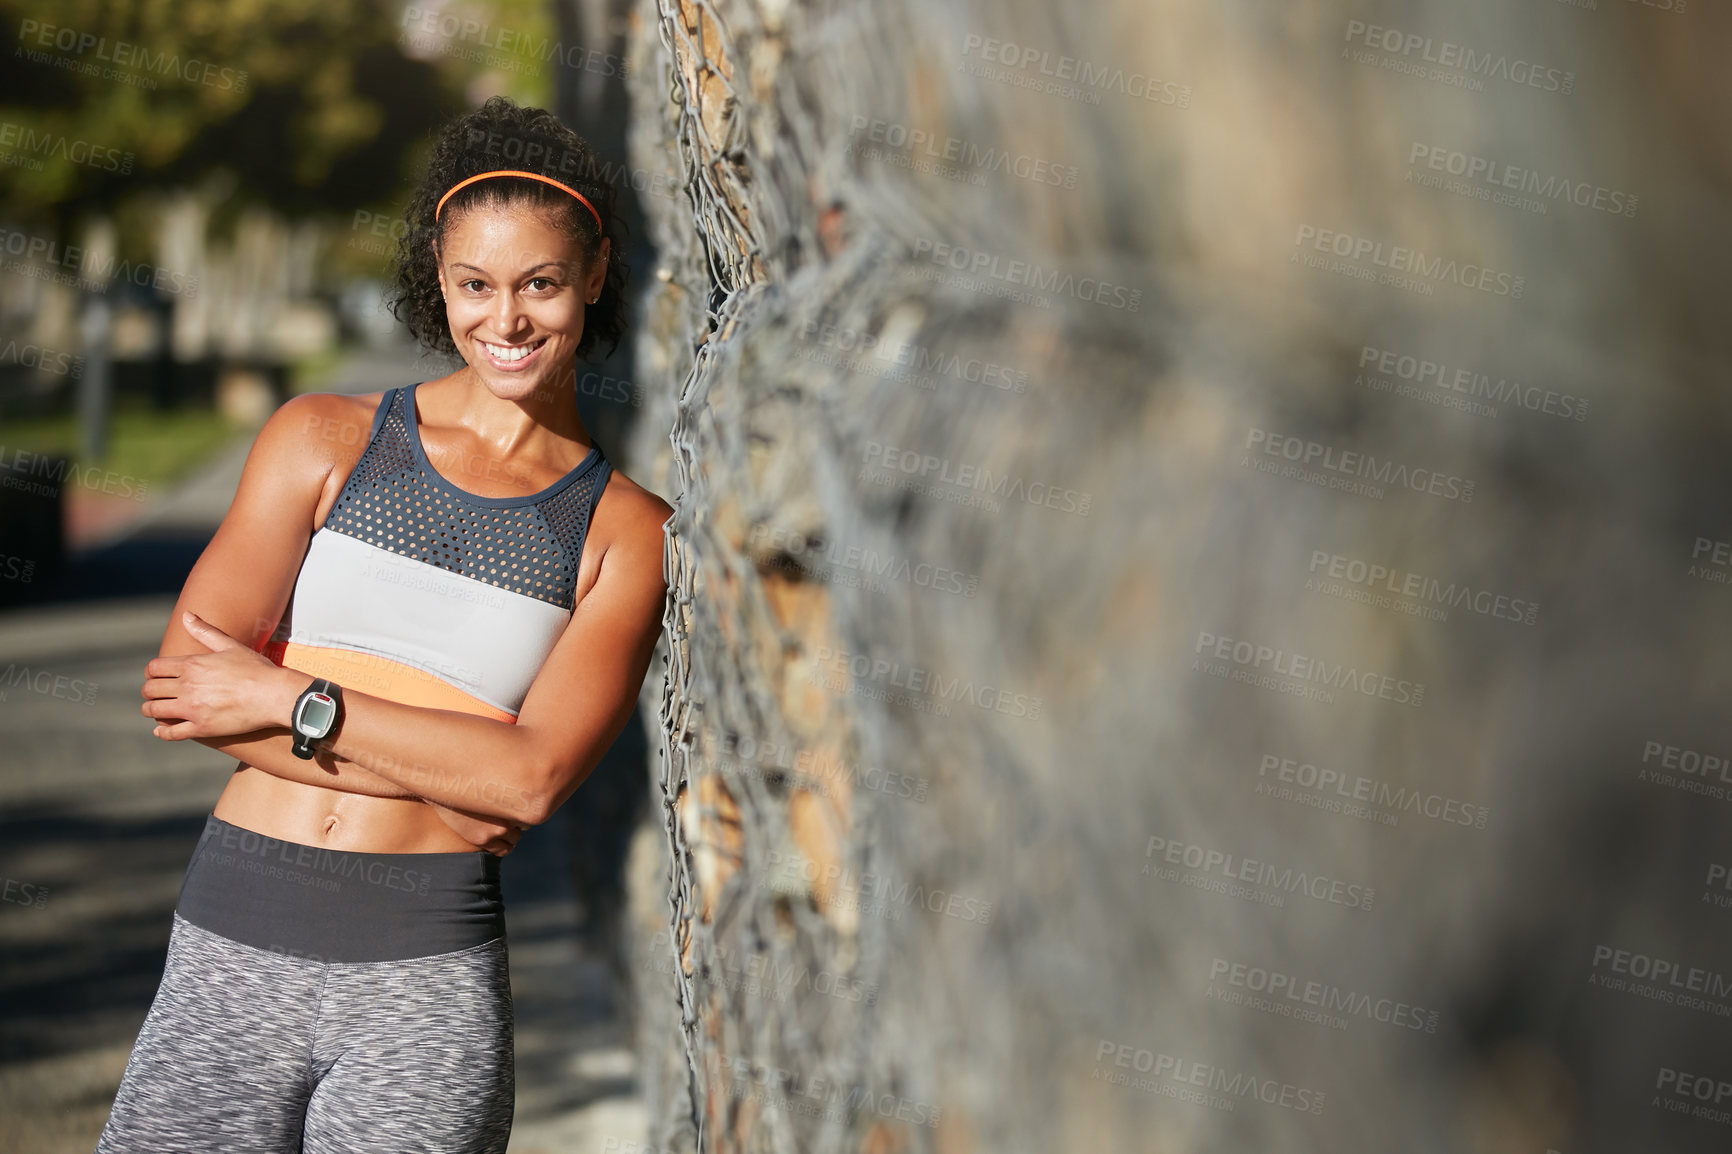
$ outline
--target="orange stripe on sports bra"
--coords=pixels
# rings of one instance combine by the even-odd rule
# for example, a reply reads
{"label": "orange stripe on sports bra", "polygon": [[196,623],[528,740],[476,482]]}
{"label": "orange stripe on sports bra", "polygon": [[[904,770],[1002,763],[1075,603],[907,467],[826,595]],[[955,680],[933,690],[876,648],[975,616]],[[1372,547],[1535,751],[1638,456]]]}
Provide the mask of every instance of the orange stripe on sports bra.
{"label": "orange stripe on sports bra", "polygon": [[276,641],[264,647],[263,654],[278,665],[335,682],[344,688],[411,706],[451,710],[515,724],[515,715],[475,698],[429,672],[371,654],[341,648],[312,646]]}

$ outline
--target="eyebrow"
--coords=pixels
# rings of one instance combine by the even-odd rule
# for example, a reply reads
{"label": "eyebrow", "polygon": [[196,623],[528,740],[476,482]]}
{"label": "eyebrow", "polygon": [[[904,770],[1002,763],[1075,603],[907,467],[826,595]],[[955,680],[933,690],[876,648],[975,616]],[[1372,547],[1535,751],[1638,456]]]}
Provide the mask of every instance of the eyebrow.
{"label": "eyebrow", "polygon": [[[543,268],[552,267],[559,271],[563,271],[563,266],[560,262],[548,261],[532,267],[519,274],[520,277],[527,276]],[[487,271],[477,266],[461,262],[453,262],[451,267],[456,268],[470,269],[488,276]]]}

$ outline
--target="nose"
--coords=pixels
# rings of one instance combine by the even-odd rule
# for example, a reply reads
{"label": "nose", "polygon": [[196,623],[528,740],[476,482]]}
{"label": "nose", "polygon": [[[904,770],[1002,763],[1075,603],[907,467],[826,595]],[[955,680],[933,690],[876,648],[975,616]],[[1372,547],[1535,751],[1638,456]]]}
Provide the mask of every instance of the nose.
{"label": "nose", "polygon": [[506,290],[497,294],[495,306],[493,311],[494,323],[499,336],[508,340],[513,339],[523,331],[526,326],[525,309],[516,291]]}

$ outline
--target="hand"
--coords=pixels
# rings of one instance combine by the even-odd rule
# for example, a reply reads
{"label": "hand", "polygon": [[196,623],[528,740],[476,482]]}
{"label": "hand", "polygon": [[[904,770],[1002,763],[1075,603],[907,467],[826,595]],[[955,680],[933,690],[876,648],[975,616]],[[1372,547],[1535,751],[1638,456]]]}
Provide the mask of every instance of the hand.
{"label": "hand", "polygon": [[429,801],[430,805],[442,820],[467,841],[476,846],[502,857],[509,853],[521,836],[524,827],[512,825],[495,818],[480,817],[446,807]]}
{"label": "hand", "polygon": [[295,699],[313,680],[309,675],[280,667],[258,652],[188,611],[181,618],[190,636],[211,651],[205,654],[155,657],[145,667],[143,715],[159,720],[152,735],[168,740],[234,736],[272,727],[287,728]]}

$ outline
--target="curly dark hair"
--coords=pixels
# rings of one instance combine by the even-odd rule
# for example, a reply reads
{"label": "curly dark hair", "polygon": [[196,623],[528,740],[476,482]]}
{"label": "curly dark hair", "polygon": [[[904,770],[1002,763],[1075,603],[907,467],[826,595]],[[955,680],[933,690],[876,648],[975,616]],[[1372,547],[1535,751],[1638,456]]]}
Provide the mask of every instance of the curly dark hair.
{"label": "curly dark hair", "polygon": [[[426,347],[448,355],[457,355],[438,282],[434,243],[459,216],[476,207],[534,206],[579,243],[587,259],[593,259],[604,236],[612,240],[606,276],[597,303],[586,306],[584,331],[575,351],[582,357],[604,340],[611,356],[626,328],[624,288],[629,269],[621,257],[623,223],[615,215],[616,187],[588,143],[546,110],[519,106],[504,96],[495,96],[473,111],[446,124],[435,143],[428,169],[405,211],[406,230],[399,239],[392,269],[394,285],[387,302],[393,314]],[[595,217],[571,195],[537,180],[501,177],[480,181],[456,192],[435,221],[435,207],[450,188],[471,175],[508,168],[538,173],[575,188],[592,203],[604,226],[598,230]]]}

